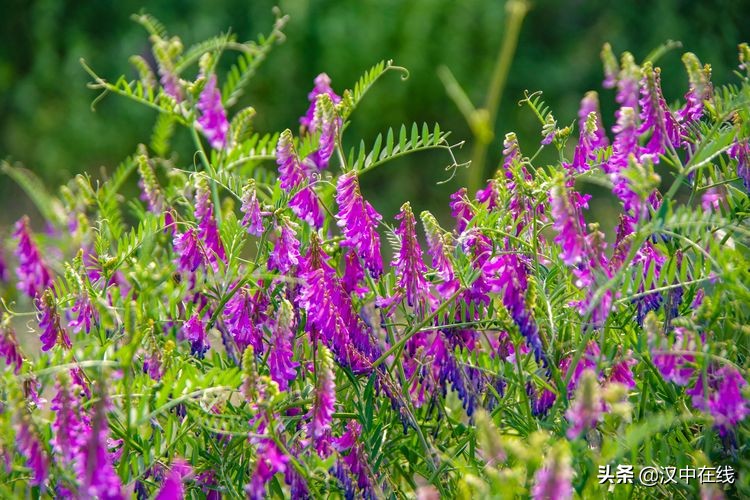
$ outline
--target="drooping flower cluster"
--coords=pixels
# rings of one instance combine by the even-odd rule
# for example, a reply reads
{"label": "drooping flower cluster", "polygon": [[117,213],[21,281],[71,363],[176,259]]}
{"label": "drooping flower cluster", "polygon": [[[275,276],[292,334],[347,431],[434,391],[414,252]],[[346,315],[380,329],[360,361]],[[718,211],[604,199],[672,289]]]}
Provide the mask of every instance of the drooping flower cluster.
{"label": "drooping flower cluster", "polygon": [[339,212],[336,216],[337,224],[341,229],[344,236],[341,246],[350,247],[361,257],[372,277],[376,279],[383,273],[383,267],[380,249],[380,239],[377,229],[382,217],[361,195],[359,184],[356,172],[352,171],[341,176],[338,181],[336,199],[339,206]]}
{"label": "drooping flower cluster", "polygon": [[534,500],[566,500],[573,497],[573,489],[572,485],[573,471],[570,464],[570,456],[566,449],[559,447],[552,450],[545,460],[543,466],[536,472],[531,495]]}
{"label": "drooping flower cluster", "polygon": [[226,262],[226,253],[220,236],[218,231],[218,227],[214,215],[214,206],[210,200],[210,192],[207,181],[205,177],[200,177],[196,185],[195,200],[195,216],[197,223],[197,237],[204,250],[206,258],[210,263],[214,270],[218,270],[218,261]]}
{"label": "drooping flower cluster", "polygon": [[424,263],[422,251],[417,238],[415,219],[411,209],[411,205],[407,202],[402,207],[396,219],[401,221],[396,233],[400,242],[400,246],[391,264],[396,269],[397,281],[397,286],[404,295],[409,305],[419,311],[424,309],[426,299],[425,295],[428,288],[428,283],[425,276],[427,269]]}
{"label": "drooping flower cluster", "polygon": [[205,326],[199,314],[195,313],[183,326],[183,337],[190,342],[191,348],[191,353],[202,359],[209,346],[206,336]]}
{"label": "drooping flower cluster", "polygon": [[269,372],[273,380],[278,384],[279,390],[284,391],[289,388],[289,383],[295,379],[297,375],[298,362],[293,361],[294,353],[294,318],[291,304],[287,301],[283,301],[279,315],[275,322],[273,329],[272,342],[268,359]]}
{"label": "drooping flower cluster", "polygon": [[241,210],[244,215],[242,221],[242,225],[246,227],[249,234],[260,237],[264,233],[263,218],[263,214],[258,200],[256,188],[254,180],[250,180],[244,190],[242,196],[242,201]]}
{"label": "drooping flower cluster", "polygon": [[15,254],[18,260],[18,264],[16,271],[18,278],[18,289],[22,291],[27,295],[32,298],[36,297],[52,284],[52,279],[46,264],[42,258],[36,245],[33,241],[28,218],[25,216],[16,223],[13,236],[18,239],[18,245]]}
{"label": "drooping flower cluster", "polygon": [[37,301],[38,314],[37,315],[39,326],[42,331],[40,338],[42,345],[41,347],[43,351],[48,351],[58,344],[67,349],[71,348],[71,342],[67,332],[60,324],[60,316],[57,308],[56,301],[51,289],[47,289],[41,297]]}
{"label": "drooping flower cluster", "polygon": [[747,386],[747,382],[736,368],[728,365],[715,370],[710,370],[705,381],[703,373],[699,376],[693,388],[687,391],[687,394],[692,396],[692,402],[695,407],[711,415],[714,419],[714,424],[722,437],[728,435],[736,425],[750,415],[750,403],[742,393],[744,387]]}
{"label": "drooping flower cluster", "polygon": [[212,74],[207,78],[205,86],[202,91],[197,105],[200,115],[197,121],[210,144],[215,149],[224,149],[227,145],[227,135],[229,131],[229,123],[227,119],[226,112],[223,106],[221,94],[217,86],[217,79],[215,74]]}
{"label": "drooping flower cluster", "polygon": [[319,439],[330,429],[336,398],[335,392],[336,388],[333,367],[333,360],[329,351],[323,346],[317,345],[317,351],[318,355],[317,380],[314,392],[314,398],[312,407],[306,417],[309,421],[306,431],[308,436],[312,439]]}
{"label": "drooping flower cluster", "polygon": [[9,322],[9,318],[0,317],[0,358],[5,359],[5,366],[13,366],[14,373],[17,375],[20,371],[23,361],[23,357],[21,351],[15,332]]}
{"label": "drooping flower cluster", "polygon": [[335,105],[341,101],[341,97],[336,94],[331,87],[331,81],[329,76],[325,73],[321,73],[314,79],[314,87],[308,95],[310,105],[305,115],[300,118],[300,124],[311,132],[316,132],[319,123],[315,119],[318,102],[318,96],[323,95],[327,95]]}
{"label": "drooping flower cluster", "polygon": [[281,188],[288,194],[294,193],[288,204],[296,216],[317,228],[321,227],[323,222],[323,215],[320,203],[312,187],[309,183],[309,174],[301,162],[294,147],[292,133],[287,129],[280,135],[276,150],[276,159],[279,170],[279,179]]}

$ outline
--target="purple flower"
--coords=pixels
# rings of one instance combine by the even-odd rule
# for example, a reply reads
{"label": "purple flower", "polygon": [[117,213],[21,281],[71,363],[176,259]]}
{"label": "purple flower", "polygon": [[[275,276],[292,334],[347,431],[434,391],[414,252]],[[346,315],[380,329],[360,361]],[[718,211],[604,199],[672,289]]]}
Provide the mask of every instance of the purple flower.
{"label": "purple flower", "polygon": [[554,241],[560,245],[562,250],[560,257],[566,265],[574,265],[581,262],[586,252],[586,238],[582,209],[587,209],[590,195],[581,196],[575,191],[568,191],[560,182],[552,187],[550,201],[554,229],[558,233]]}
{"label": "purple flower", "polygon": [[341,125],[341,119],[335,115],[334,104],[326,94],[322,94],[317,97],[313,127],[320,130],[318,149],[312,153],[308,158],[318,170],[327,168],[335,146],[336,137]]}
{"label": "purple flower", "polygon": [[178,77],[168,68],[159,61],[158,70],[160,77],[160,82],[166,94],[174,98],[177,103],[181,102],[183,99]]}
{"label": "purple flower", "polygon": [[579,172],[583,172],[589,170],[588,161],[596,161],[599,152],[609,144],[609,142],[604,130],[599,110],[599,106],[598,95],[593,91],[587,93],[582,100],[579,111],[579,130],[580,132],[579,141],[576,147],[573,164],[573,168]]}
{"label": "purple flower", "polygon": [[469,202],[467,196],[467,192],[466,188],[462,188],[450,196],[451,201],[450,203],[451,215],[456,219],[457,223],[456,229],[458,233],[462,233],[467,228],[468,224],[474,216],[474,212],[473,208]]}
{"label": "purple flower", "polygon": [[318,96],[322,94],[328,95],[334,104],[338,104],[342,99],[332,90],[330,77],[326,73],[321,73],[315,78],[314,82],[315,86],[308,95],[308,100],[311,103],[305,115],[300,118],[300,124],[314,134],[317,129],[317,125],[315,121],[315,117],[318,101]]}
{"label": "purple flower", "polygon": [[281,451],[273,440],[269,439],[263,439],[256,448],[257,460],[256,466],[252,474],[250,483],[244,488],[249,500],[262,500],[266,498],[266,483],[277,473],[285,473],[290,458]]}
{"label": "purple flower", "polygon": [[450,248],[450,235],[444,234],[437,221],[431,213],[425,211],[421,213],[421,217],[427,238],[427,251],[432,259],[432,265],[440,281],[435,287],[438,292],[443,298],[447,298],[453,295],[458,289],[460,285],[458,278],[456,277],[453,265],[448,255]]}
{"label": "purple flower", "polygon": [[280,135],[276,150],[276,159],[279,170],[280,187],[289,195],[296,189],[301,188],[292,197],[288,204],[297,217],[308,222],[312,226],[318,228],[322,227],[323,219],[322,209],[312,186],[308,184],[309,174],[301,163],[294,147],[292,133],[287,129]]}
{"label": "purple flower", "polygon": [[251,180],[245,189],[242,195],[242,201],[241,210],[244,215],[242,221],[242,225],[246,227],[249,234],[260,237],[264,231],[261,208],[257,198],[257,194],[255,186],[255,182]]}
{"label": "purple flower", "polygon": [[23,357],[17,340],[16,335],[9,322],[2,321],[4,322],[0,326],[0,358],[4,358],[6,366],[14,365],[14,374],[18,375],[20,371],[23,361]]}
{"label": "purple flower", "polygon": [[268,268],[278,270],[281,274],[286,274],[294,267],[298,265],[300,257],[299,249],[300,243],[296,237],[296,232],[289,222],[282,221],[280,225],[280,234],[268,259]]}
{"label": "purple flower", "polygon": [[583,373],[574,399],[569,409],[566,413],[566,417],[571,425],[567,432],[568,438],[574,439],[584,434],[587,430],[595,427],[602,417],[603,403],[600,396],[600,390],[596,375],[593,370],[587,369]]}
{"label": "purple flower", "polygon": [[306,222],[313,227],[318,229],[322,227],[324,218],[321,205],[314,190],[311,185],[307,185],[295,193],[289,201],[289,206],[295,215]]}
{"label": "purple flower", "polygon": [[306,417],[306,418],[311,419],[306,429],[308,437],[314,440],[322,437],[330,428],[336,399],[335,386],[335,378],[333,370],[333,362],[330,352],[323,346],[318,346],[318,367],[316,375],[317,380],[314,392],[314,398],[313,405]]}
{"label": "purple flower", "polygon": [[34,486],[40,486],[46,481],[48,473],[48,460],[45,454],[42,446],[38,438],[32,430],[28,421],[25,417],[17,426],[16,442],[20,453],[26,457],[27,461],[27,465],[32,471],[32,476],[29,483]]}
{"label": "purple flower", "polygon": [[642,72],[639,66],[635,64],[634,58],[632,54],[628,52],[623,52],[621,59],[621,69],[618,76],[617,85],[617,91],[615,99],[621,106],[620,110],[615,113],[618,120],[623,108],[628,107],[633,109],[636,114],[638,113],[639,97],[639,82],[641,78]]}
{"label": "purple flower", "polygon": [[154,500],[180,500],[184,499],[185,493],[183,483],[184,479],[192,473],[192,469],[186,461],[178,458],[173,461],[159,491]]}
{"label": "purple flower", "polygon": [[307,173],[304,169],[294,148],[293,138],[291,132],[287,129],[280,135],[276,149],[276,161],[279,168],[279,174],[280,186],[285,192],[290,193],[296,188],[307,181]]}
{"label": "purple flower", "polygon": [[643,151],[646,154],[651,155],[654,162],[658,162],[658,156],[664,153],[668,147],[677,148],[680,144],[682,132],[681,127],[668,107],[662,94],[660,79],[660,69],[652,67],[650,63],[646,63],[643,69],[643,78],[641,82],[641,98],[639,102],[642,108],[640,117],[642,122],[637,133],[642,137],[650,131],[651,136]]}
{"label": "purple flower", "polygon": [[534,485],[532,489],[531,494],[533,500],[565,500],[573,498],[573,488],[571,483],[573,475],[573,471],[570,465],[570,459],[568,453],[561,448],[556,448],[546,457],[543,467],[537,470],[534,479]]}
{"label": "purple flower", "polygon": [[[704,375],[699,376],[693,388],[686,392],[692,396],[693,405],[700,410],[711,414],[714,419],[714,424],[721,436],[727,436],[735,426],[750,414],[750,405],[743,395],[741,390],[748,384],[740,372],[734,367],[727,365],[715,371],[709,369],[707,381],[704,380]],[[704,392],[707,386],[708,391]]]}
{"label": "purple flower", "polygon": [[704,107],[704,101],[711,98],[713,91],[710,80],[711,70],[709,64],[702,68],[699,59],[692,53],[688,52],[682,55],[682,60],[688,73],[689,79],[689,89],[685,96],[686,103],[684,107],[677,112],[677,117],[680,122],[684,124],[688,124],[700,120],[703,115]]}
{"label": "purple flower", "polygon": [[2,245],[0,245],[0,283],[7,282],[9,278],[8,275],[8,270],[7,265],[5,259],[5,253],[4,249]]}
{"label": "purple flower", "polygon": [[475,199],[480,203],[487,203],[487,210],[492,210],[498,206],[499,192],[497,179],[490,179],[488,182],[486,187],[477,191]]}
{"label": "purple flower", "polygon": [[52,279],[45,263],[42,258],[36,245],[32,240],[28,217],[24,216],[20,220],[16,222],[15,229],[13,236],[18,239],[18,245],[15,254],[19,262],[16,272],[19,279],[18,284],[18,288],[32,298],[38,296],[46,288],[52,286]]}
{"label": "purple flower", "polygon": [[611,383],[619,383],[632,390],[636,385],[632,371],[632,367],[636,365],[637,361],[634,359],[629,357],[613,365],[611,369],[608,381]]}
{"label": "purple flower", "polygon": [[204,87],[201,93],[197,107],[200,112],[200,116],[197,121],[201,127],[204,134],[208,139],[211,146],[215,149],[222,149],[226,147],[227,143],[227,134],[229,130],[229,123],[222,102],[221,94],[217,86],[217,79],[215,74],[211,74],[208,78]]}
{"label": "purple flower", "polygon": [[74,465],[80,486],[80,492],[82,497],[115,500],[125,499],[122,490],[122,483],[113,466],[113,457],[108,448],[109,430],[105,412],[105,401],[101,400],[96,404],[91,426],[86,435],[81,437],[80,454]]}
{"label": "purple flower", "polygon": [[526,306],[525,296],[527,288],[527,266],[522,257],[514,253],[507,253],[489,258],[482,267],[482,273],[491,293],[501,293],[503,304],[518,327],[520,331],[533,351],[537,361],[541,361],[546,365],[547,361],[539,335],[538,328]]}
{"label": "purple flower", "polygon": [[670,352],[673,351],[691,351],[695,349],[695,345],[689,332],[683,328],[675,328],[674,333],[674,341],[672,349],[665,349],[655,350],[652,355],[652,361],[665,380],[673,382],[678,385],[682,386],[686,386],[694,375],[695,371],[694,365],[695,361],[695,356],[690,354]]}
{"label": "purple flower", "polygon": [[743,181],[746,190],[750,193],[750,143],[747,138],[742,141],[736,138],[728,153],[731,158],[737,161],[737,174]]}
{"label": "purple flower", "polygon": [[617,82],[618,76],[620,69],[618,61],[612,51],[611,45],[609,43],[605,43],[602,48],[601,55],[605,78],[602,84],[603,88],[614,88]]}
{"label": "purple flower", "polygon": [[38,310],[37,316],[40,328],[42,332],[40,339],[42,343],[42,350],[47,351],[59,343],[65,348],[71,348],[71,342],[66,330],[61,327],[59,314],[57,310],[55,299],[51,289],[47,289],[42,296],[36,302]]}
{"label": "purple flower", "polygon": [[140,199],[146,202],[150,212],[157,214],[161,214],[164,210],[165,206],[159,185],[152,167],[148,162],[148,158],[143,154],[138,157],[138,170],[141,178],[139,179],[138,184],[142,191]]}
{"label": "purple flower", "polygon": [[721,190],[716,187],[713,187],[706,190],[701,197],[701,206],[704,211],[709,212],[719,212],[723,201],[725,197]]}
{"label": "purple flower", "polygon": [[265,321],[266,317],[267,300],[260,290],[253,296],[248,288],[242,287],[227,303],[224,312],[224,323],[228,332],[233,337],[241,352],[244,352],[248,345],[252,346],[257,354],[263,353],[263,348],[261,324]]}
{"label": "purple flower", "polygon": [[268,358],[269,371],[272,378],[278,385],[281,391],[286,391],[289,387],[289,383],[295,379],[297,375],[297,367],[299,367],[299,363],[293,361],[294,351],[293,346],[295,330],[294,319],[291,303],[284,301],[279,312],[279,318],[273,329],[270,352]]}
{"label": "purple flower", "polygon": [[353,248],[362,259],[371,276],[376,279],[382,274],[383,267],[380,249],[380,239],[377,228],[383,217],[361,195],[359,184],[356,172],[352,171],[338,177],[336,199],[340,212],[336,215],[337,223],[345,237],[340,246]]}
{"label": "purple flower", "polygon": [[183,337],[189,341],[191,345],[191,353],[195,355],[199,358],[203,357],[205,353],[210,347],[206,338],[206,332],[204,324],[199,314],[195,313],[182,327]]}
{"label": "purple flower", "polygon": [[354,251],[350,250],[346,254],[344,258],[345,264],[344,269],[344,273],[341,279],[342,284],[347,293],[356,294],[363,297],[369,290],[366,286],[359,285],[365,280],[365,274],[361,264],[360,259]]}
{"label": "purple flower", "polygon": [[600,353],[599,345],[594,341],[591,341],[586,347],[584,354],[582,355],[571,374],[569,374],[570,365],[573,359],[572,355],[566,357],[561,360],[559,368],[565,378],[570,377],[567,387],[569,396],[578,388],[579,381],[586,370],[595,370]]}
{"label": "purple flower", "polygon": [[82,402],[70,385],[70,381],[65,377],[61,377],[57,384],[57,393],[51,402],[51,408],[55,413],[55,418],[52,424],[53,437],[51,441],[52,451],[61,457],[63,466],[73,465],[80,457],[81,447],[90,429],[90,423],[88,415],[83,412]]}
{"label": "purple flower", "polygon": [[68,325],[73,332],[78,333],[84,328],[87,334],[90,333],[92,321],[96,321],[96,313],[87,294],[84,292],[79,296],[71,310],[71,315],[76,315],[75,319],[71,320]]}
{"label": "purple flower", "polygon": [[195,199],[195,217],[198,223],[197,234],[198,238],[202,244],[207,258],[216,272],[218,269],[218,259],[226,263],[226,256],[223,244],[219,234],[218,229],[214,215],[214,207],[209,198],[210,194],[208,187],[207,180],[202,176],[198,181],[196,188]]}
{"label": "purple flower", "polygon": [[204,253],[200,246],[195,230],[191,228],[182,234],[178,233],[175,235],[173,240],[175,251],[178,255],[175,262],[180,272],[195,272],[204,260]]}
{"label": "purple flower", "polygon": [[396,219],[402,221],[399,227],[395,232],[400,242],[400,246],[391,264],[396,269],[397,281],[397,286],[404,291],[409,305],[421,311],[424,305],[424,298],[429,288],[429,284],[425,276],[427,271],[424,261],[421,248],[417,239],[415,219],[408,201],[402,205],[401,210]]}

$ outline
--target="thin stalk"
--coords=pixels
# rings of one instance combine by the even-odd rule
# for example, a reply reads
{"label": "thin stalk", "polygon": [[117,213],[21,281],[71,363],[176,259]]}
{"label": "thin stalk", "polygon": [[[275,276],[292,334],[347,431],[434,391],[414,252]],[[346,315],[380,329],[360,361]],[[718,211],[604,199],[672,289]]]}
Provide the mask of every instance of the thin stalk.
{"label": "thin stalk", "polygon": [[485,125],[487,133],[474,136],[475,141],[472,156],[472,167],[469,171],[468,187],[470,192],[474,192],[479,188],[484,175],[487,147],[494,138],[495,124],[504,88],[517,45],[522,24],[529,7],[525,0],[509,0],[506,4],[507,17],[505,27],[503,40],[493,72],[491,82],[487,93],[484,111],[486,121]]}

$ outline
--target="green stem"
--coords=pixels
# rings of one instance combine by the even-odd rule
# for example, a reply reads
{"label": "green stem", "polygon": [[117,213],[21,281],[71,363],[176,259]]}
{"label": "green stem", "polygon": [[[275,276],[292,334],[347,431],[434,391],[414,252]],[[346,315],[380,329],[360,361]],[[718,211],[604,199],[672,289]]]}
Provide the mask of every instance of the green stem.
{"label": "green stem", "polygon": [[506,4],[506,12],[508,16],[506,20],[503,40],[493,72],[492,79],[487,94],[485,109],[486,113],[486,133],[474,136],[475,142],[472,154],[472,167],[469,171],[468,187],[470,192],[476,191],[480,186],[484,174],[487,149],[494,136],[495,124],[504,88],[517,45],[522,24],[529,7],[525,0],[509,0]]}

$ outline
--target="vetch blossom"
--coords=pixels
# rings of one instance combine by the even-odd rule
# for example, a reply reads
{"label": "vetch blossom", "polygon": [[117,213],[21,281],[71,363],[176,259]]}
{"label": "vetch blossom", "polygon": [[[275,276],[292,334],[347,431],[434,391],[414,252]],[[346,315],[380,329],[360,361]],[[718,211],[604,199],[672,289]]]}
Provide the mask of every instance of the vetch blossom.
{"label": "vetch blossom", "polygon": [[650,130],[651,134],[643,152],[651,156],[652,161],[658,162],[658,157],[669,148],[677,148],[680,144],[682,132],[681,127],[667,105],[662,94],[660,79],[660,68],[654,68],[648,61],[643,68],[643,78],[641,82],[641,98],[639,102],[641,106],[641,124],[638,130],[639,136],[645,136]]}
{"label": "vetch blossom", "polygon": [[448,255],[451,248],[450,239],[450,235],[443,232],[434,216],[429,211],[423,211],[420,215],[427,238],[427,252],[432,259],[432,265],[440,282],[435,285],[436,290],[443,298],[447,298],[453,295],[458,289],[460,285],[458,278],[456,277],[453,265]]}
{"label": "vetch blossom", "polygon": [[160,489],[154,500],[183,500],[185,493],[183,482],[186,478],[192,474],[192,469],[188,463],[183,459],[178,458],[172,462]]}
{"label": "vetch blossom", "polygon": [[204,254],[197,236],[195,229],[190,228],[183,233],[179,233],[175,234],[173,242],[175,251],[177,258],[175,261],[179,271],[192,273],[196,271],[199,266],[203,263],[204,258]]}
{"label": "vetch blossom", "polygon": [[16,270],[18,278],[18,289],[30,297],[33,298],[41,294],[44,289],[52,286],[52,279],[46,265],[39,252],[38,248],[32,239],[32,235],[29,225],[29,218],[25,216],[15,223],[15,231],[12,235],[18,239],[18,244],[15,254],[18,259],[18,266]]}
{"label": "vetch blossom", "polygon": [[243,191],[241,210],[244,215],[242,221],[242,225],[247,228],[249,234],[260,237],[264,231],[263,221],[261,209],[257,196],[256,188],[254,180],[250,180]]}
{"label": "vetch blossom", "polygon": [[335,387],[335,378],[333,370],[333,361],[330,352],[324,346],[318,345],[318,353],[317,382],[315,387],[313,405],[306,417],[310,421],[307,426],[307,434],[309,438],[315,440],[321,438],[330,428],[336,400]]}
{"label": "vetch blossom", "polygon": [[702,66],[695,54],[688,52],[682,55],[682,61],[688,73],[689,79],[689,89],[685,96],[686,103],[683,108],[677,112],[677,117],[680,122],[684,124],[688,124],[700,120],[703,115],[704,109],[704,101],[710,99],[713,92],[712,85],[710,81],[711,73],[711,69],[710,65]]}
{"label": "vetch blossom", "polygon": [[191,353],[200,358],[202,358],[209,347],[206,337],[206,333],[205,326],[199,314],[198,313],[191,315],[190,319],[185,322],[182,329],[183,333],[183,337],[189,341],[191,345]]}
{"label": "vetch blossom", "polygon": [[260,289],[253,295],[247,287],[243,286],[232,297],[227,303],[223,313],[226,329],[242,352],[246,350],[247,346],[252,346],[258,354],[264,352],[262,338],[262,324],[266,319],[267,299]]}
{"label": "vetch blossom", "polygon": [[245,487],[245,491],[249,500],[262,500],[267,498],[266,491],[266,483],[277,473],[283,473],[287,470],[289,459],[278,447],[272,439],[263,439],[258,445],[256,449],[257,462],[251,477],[250,483]]}
{"label": "vetch blossom", "polygon": [[319,94],[317,98],[313,126],[321,131],[318,144],[318,149],[309,155],[307,159],[319,170],[327,168],[335,147],[336,138],[341,125],[341,119],[336,116],[334,104],[328,94]]}
{"label": "vetch blossom", "polygon": [[276,161],[279,168],[279,179],[281,188],[289,195],[296,190],[289,202],[290,207],[297,217],[307,222],[316,229],[322,227],[323,221],[323,212],[318,199],[312,186],[308,184],[309,178],[309,173],[300,161],[294,146],[291,132],[288,128],[280,135],[276,149]]}
{"label": "vetch blossom", "polygon": [[38,437],[33,430],[29,421],[30,417],[23,417],[17,426],[16,442],[19,450],[23,456],[27,459],[27,465],[32,471],[32,475],[29,483],[34,486],[40,486],[46,482],[48,474],[48,460],[40,441]]}
{"label": "vetch blossom", "polygon": [[268,268],[276,270],[283,274],[288,273],[292,268],[297,266],[299,262],[300,256],[299,250],[300,244],[296,237],[296,232],[288,221],[281,221],[279,229],[279,235],[276,241],[273,249],[268,259]]}
{"label": "vetch blossom", "polygon": [[96,320],[96,312],[91,303],[89,296],[84,291],[78,298],[71,310],[71,315],[75,315],[75,318],[68,323],[69,327],[73,332],[77,333],[83,330],[88,334],[91,330],[92,322]]}
{"label": "vetch blossom", "polygon": [[57,309],[55,298],[50,288],[44,292],[41,298],[37,299],[37,305],[38,311],[37,315],[39,326],[42,331],[40,338],[42,345],[42,351],[47,351],[59,343],[63,347],[68,349],[71,348],[71,341],[65,329],[60,326],[60,316]]}
{"label": "vetch blossom", "polygon": [[207,182],[206,177],[200,177],[196,185],[195,202],[195,217],[198,223],[197,230],[197,234],[198,238],[202,244],[207,258],[216,272],[218,269],[218,259],[226,263],[226,255],[214,215],[214,207],[210,200],[210,193]]}
{"label": "vetch blossom", "polygon": [[562,183],[558,182],[551,189],[550,202],[553,221],[553,227],[557,233],[554,241],[560,245],[562,249],[560,256],[566,265],[574,265],[581,262],[586,252],[586,238],[582,210],[588,208],[589,195],[580,196],[576,191],[568,191]]}
{"label": "vetch blossom", "polygon": [[728,153],[731,158],[737,161],[737,174],[742,180],[745,188],[750,194],[750,143],[747,138],[743,140],[735,139],[735,141],[729,150]]}
{"label": "vetch blossom", "polygon": [[451,215],[456,219],[457,223],[456,229],[458,233],[462,233],[467,227],[474,215],[473,209],[468,201],[466,188],[460,188],[458,191],[450,196],[451,201],[450,203]]}
{"label": "vetch blossom", "polygon": [[534,484],[531,491],[531,496],[533,500],[567,500],[573,498],[573,489],[572,484],[573,471],[570,464],[570,455],[567,449],[562,444],[558,444],[549,454],[546,458],[542,467],[536,473],[534,477]]}
{"label": "vetch blossom", "polygon": [[351,171],[338,178],[337,185],[336,201],[339,206],[339,211],[336,217],[337,223],[345,237],[340,246],[351,247],[361,257],[371,276],[375,279],[379,278],[383,271],[383,267],[380,249],[380,239],[377,228],[383,217],[361,195],[359,184],[356,172]]}
{"label": "vetch blossom", "polygon": [[574,439],[585,433],[586,431],[595,427],[602,417],[603,403],[600,393],[600,389],[596,374],[593,370],[588,369],[583,372],[580,383],[570,407],[566,414],[566,417],[570,424],[567,435],[570,439]]}
{"label": "vetch blossom", "polygon": [[13,366],[14,374],[18,375],[20,371],[23,362],[23,358],[15,332],[12,328],[8,318],[7,322],[4,318],[0,324],[0,359],[5,359],[5,366]]}
{"label": "vetch blossom", "polygon": [[229,129],[229,123],[227,119],[226,112],[222,104],[221,94],[217,86],[217,79],[215,74],[211,74],[207,79],[197,104],[200,115],[197,121],[201,128],[203,133],[207,137],[212,148],[217,149],[224,149],[227,145],[227,136]]}
{"label": "vetch blossom", "polygon": [[95,405],[91,426],[86,436],[82,438],[80,454],[74,465],[76,473],[80,486],[82,496],[86,497],[113,500],[119,500],[124,499],[122,483],[114,468],[112,453],[108,450],[109,428],[105,412],[105,399],[100,399]]}
{"label": "vetch blossom", "polygon": [[734,366],[727,365],[715,370],[709,368],[706,381],[703,374],[698,377],[693,388],[685,392],[692,397],[692,404],[700,410],[709,413],[714,419],[714,424],[721,436],[726,436],[730,434],[733,428],[750,414],[750,404],[741,391],[748,383]]}
{"label": "vetch blossom", "polygon": [[400,241],[400,247],[391,264],[396,269],[397,281],[397,286],[404,291],[408,305],[421,311],[424,306],[424,299],[429,286],[425,276],[427,269],[424,263],[422,251],[417,239],[415,219],[409,202],[402,204],[401,211],[395,218],[401,221],[399,227],[395,232]]}
{"label": "vetch blossom", "polygon": [[294,337],[294,316],[291,304],[285,300],[282,304],[278,313],[278,319],[275,323],[273,330],[270,351],[268,358],[268,365],[271,378],[278,384],[279,390],[286,391],[289,387],[289,383],[295,379],[297,375],[298,362],[293,361],[294,351],[293,347]]}
{"label": "vetch blossom", "polygon": [[321,73],[314,79],[314,87],[308,95],[308,100],[311,103],[305,115],[300,118],[300,124],[313,134],[317,129],[317,124],[315,120],[315,116],[318,103],[318,96],[324,94],[329,96],[333,104],[337,104],[341,101],[341,97],[336,94],[331,87],[331,81],[329,76],[325,73]]}

